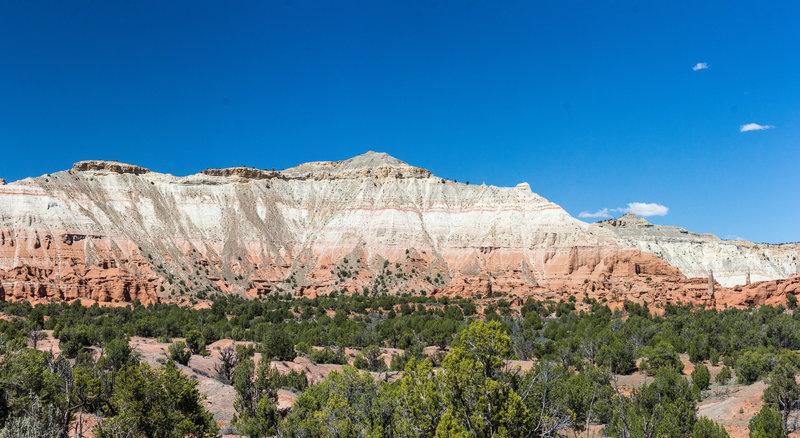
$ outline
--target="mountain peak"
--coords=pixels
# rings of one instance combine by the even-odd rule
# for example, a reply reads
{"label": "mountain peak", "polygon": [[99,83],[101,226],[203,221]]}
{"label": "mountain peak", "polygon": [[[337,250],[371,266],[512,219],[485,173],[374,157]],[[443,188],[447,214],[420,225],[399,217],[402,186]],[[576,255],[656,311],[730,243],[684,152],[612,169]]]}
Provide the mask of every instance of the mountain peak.
{"label": "mountain peak", "polygon": [[633,213],[627,213],[621,217],[616,220],[624,221],[630,224],[634,224],[651,225],[649,221],[642,217]]}
{"label": "mountain peak", "polygon": [[364,153],[348,159],[339,161],[323,161],[304,163],[281,172],[284,176],[297,178],[336,179],[371,176],[376,177],[415,178],[426,178],[432,176],[428,170],[410,165],[386,153],[371,151]]}
{"label": "mountain peak", "polygon": [[633,213],[628,213],[618,218],[614,218],[601,221],[598,223],[602,226],[619,227],[651,227],[654,225],[642,217],[637,215]]}
{"label": "mountain peak", "polygon": [[360,168],[368,167],[370,168],[381,167],[413,168],[414,167],[388,154],[383,152],[367,151],[367,152],[343,161],[336,162],[346,166],[349,168],[362,167]]}

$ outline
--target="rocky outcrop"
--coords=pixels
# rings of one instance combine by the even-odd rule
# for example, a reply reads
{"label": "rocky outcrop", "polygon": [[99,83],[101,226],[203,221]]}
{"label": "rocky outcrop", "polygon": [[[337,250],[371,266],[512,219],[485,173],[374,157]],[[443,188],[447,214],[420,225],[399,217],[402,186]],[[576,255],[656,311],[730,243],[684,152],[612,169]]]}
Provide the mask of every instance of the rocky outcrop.
{"label": "rocky outcrop", "polygon": [[[578,222],[557,205],[532,192],[529,186],[501,187],[452,183],[384,154],[371,152],[343,161],[309,163],[277,172],[248,168],[212,169],[184,177],[151,172],[137,166],[106,162],[81,162],[70,170],[0,186],[0,279],[2,299],[70,299],[81,297],[103,302],[132,300],[188,302],[192,297],[219,291],[253,297],[283,292],[311,297],[332,292],[417,293],[483,297],[501,294],[556,299],[577,295],[616,301],[627,299],[653,303],[693,302],[710,304],[712,300],[705,278],[689,280],[676,268],[654,254],[623,243],[618,230]],[[730,290],[720,286],[712,292],[718,298]]]}
{"label": "rocky outcrop", "polygon": [[717,306],[745,307],[762,305],[766,304],[771,305],[786,304],[788,294],[796,296],[800,295],[800,275],[794,275],[786,279],[761,282],[743,286],[736,286],[723,295],[723,299]]}
{"label": "rocky outcrop", "polygon": [[150,269],[150,264],[138,254],[133,243],[113,242],[103,237],[71,233],[10,232],[3,230],[0,234],[0,299],[15,300],[45,301],[53,299],[70,300],[80,298],[86,298],[102,303],[106,303],[138,299],[144,303],[156,302],[161,281]]}
{"label": "rocky outcrop", "polygon": [[82,161],[78,162],[73,165],[73,170],[80,171],[104,171],[116,173],[127,173],[139,175],[150,172],[149,170],[140,166],[113,161],[93,160],[89,160],[87,161]]}
{"label": "rocky outcrop", "polygon": [[138,300],[145,304],[158,302],[156,280],[136,278],[124,270],[118,268],[107,270],[101,268],[80,266],[68,272],[57,273],[53,270],[21,266],[6,272],[0,272],[3,278],[0,287],[0,300],[27,300],[33,302],[50,301],[54,299],[61,300],[88,299],[100,303],[127,302]]}
{"label": "rocky outcrop", "polygon": [[233,167],[231,168],[224,168],[218,169],[214,168],[203,170],[201,173],[205,175],[224,177],[237,177],[249,179],[271,179],[280,177],[280,173],[273,171],[261,170],[261,169],[245,167]]}
{"label": "rocky outcrop", "polygon": [[633,214],[627,214],[620,218],[601,221],[593,226],[611,231],[616,235],[620,244],[634,247],[657,256],[680,269],[683,274],[691,278],[707,278],[712,270],[716,279],[722,285],[728,287],[745,284],[749,281],[759,281],[784,279],[800,271],[800,243],[776,245],[770,244],[759,244],[738,240],[722,240],[712,234],[697,234],[678,227],[655,225],[640,217]]}

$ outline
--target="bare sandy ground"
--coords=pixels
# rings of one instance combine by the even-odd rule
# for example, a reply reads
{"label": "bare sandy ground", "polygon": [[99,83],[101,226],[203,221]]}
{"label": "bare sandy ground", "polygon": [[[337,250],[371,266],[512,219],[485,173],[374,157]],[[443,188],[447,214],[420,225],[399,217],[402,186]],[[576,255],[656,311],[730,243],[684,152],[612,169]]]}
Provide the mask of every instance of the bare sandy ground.
{"label": "bare sandy ground", "polygon": [[744,438],[749,436],[748,425],[751,418],[758,413],[762,406],[762,392],[768,387],[762,380],[750,385],[729,385],[711,388],[711,393],[707,398],[704,393],[704,399],[698,406],[698,416],[705,416],[719,423],[724,426],[732,438]]}

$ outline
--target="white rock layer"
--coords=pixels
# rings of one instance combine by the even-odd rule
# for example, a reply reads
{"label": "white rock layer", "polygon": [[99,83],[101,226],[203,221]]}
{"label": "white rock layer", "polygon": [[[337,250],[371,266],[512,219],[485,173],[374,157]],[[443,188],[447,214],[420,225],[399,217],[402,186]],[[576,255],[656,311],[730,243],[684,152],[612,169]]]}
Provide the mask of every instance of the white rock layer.
{"label": "white rock layer", "polygon": [[780,244],[759,244],[738,240],[723,240],[712,234],[697,234],[678,227],[655,225],[636,215],[630,213],[620,218],[598,222],[592,226],[612,231],[618,236],[619,242],[656,255],[682,271],[689,278],[708,277],[712,271],[715,280],[726,287],[746,284],[748,275],[751,282],[784,279],[800,271],[800,243]]}

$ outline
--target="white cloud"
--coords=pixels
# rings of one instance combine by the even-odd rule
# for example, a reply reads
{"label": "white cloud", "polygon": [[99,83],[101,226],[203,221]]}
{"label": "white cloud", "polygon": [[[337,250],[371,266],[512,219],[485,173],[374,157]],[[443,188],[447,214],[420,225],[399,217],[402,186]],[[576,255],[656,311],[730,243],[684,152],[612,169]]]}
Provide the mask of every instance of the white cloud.
{"label": "white cloud", "polygon": [[[604,218],[611,217],[610,212],[611,210],[607,208],[604,208],[596,212],[592,213],[585,211],[578,214],[579,217],[584,218]],[[612,210],[617,210],[616,208]]]}
{"label": "white cloud", "polygon": [[762,125],[755,123],[747,123],[749,124],[741,125],[740,128],[740,132],[756,131],[770,129],[774,128],[774,126],[770,125]]}
{"label": "white cloud", "polygon": [[665,216],[669,211],[668,207],[655,203],[647,203],[633,202],[629,203],[627,209],[621,209],[627,213],[633,213],[639,216],[645,217],[652,216]]}
{"label": "white cloud", "polygon": [[695,71],[707,69],[709,68],[709,65],[705,62],[698,62],[700,63],[696,63],[692,68],[693,71]]}
{"label": "white cloud", "polygon": [[740,236],[736,235],[727,235],[723,238],[726,240],[737,240],[746,241],[746,239]]}

